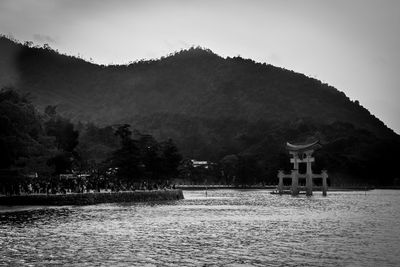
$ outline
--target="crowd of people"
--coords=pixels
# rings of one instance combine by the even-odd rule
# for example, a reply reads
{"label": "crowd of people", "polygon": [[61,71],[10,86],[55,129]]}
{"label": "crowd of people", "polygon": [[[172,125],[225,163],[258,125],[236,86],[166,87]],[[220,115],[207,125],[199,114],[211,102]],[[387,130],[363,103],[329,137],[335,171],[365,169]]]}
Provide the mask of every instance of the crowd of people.
{"label": "crowd of people", "polygon": [[159,190],[174,189],[177,187],[169,181],[143,181],[127,184],[116,180],[110,181],[101,178],[97,180],[92,176],[80,177],[77,176],[69,179],[63,179],[59,177],[48,180],[30,179],[13,183],[0,184],[0,195],[10,195],[33,194],[57,194],[80,193],[103,192],[117,192],[124,191],[147,190]]}

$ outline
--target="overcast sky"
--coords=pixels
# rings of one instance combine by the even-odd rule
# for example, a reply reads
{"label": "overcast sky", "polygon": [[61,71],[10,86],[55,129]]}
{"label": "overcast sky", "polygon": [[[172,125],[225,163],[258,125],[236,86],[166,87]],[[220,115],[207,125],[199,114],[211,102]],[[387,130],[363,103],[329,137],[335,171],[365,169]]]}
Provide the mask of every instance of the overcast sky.
{"label": "overcast sky", "polygon": [[391,128],[400,134],[400,87],[400,1],[374,0],[337,0],[333,1],[313,0],[278,0],[274,1],[240,0],[125,0],[110,1],[98,0],[0,0],[0,33],[10,34],[20,41],[30,40],[37,44],[47,44],[63,53],[78,55],[98,63],[126,63],[140,59],[158,58],[171,52],[197,45],[208,48],[223,56],[240,56],[271,64],[300,72],[332,85],[344,92],[353,100],[357,100]]}

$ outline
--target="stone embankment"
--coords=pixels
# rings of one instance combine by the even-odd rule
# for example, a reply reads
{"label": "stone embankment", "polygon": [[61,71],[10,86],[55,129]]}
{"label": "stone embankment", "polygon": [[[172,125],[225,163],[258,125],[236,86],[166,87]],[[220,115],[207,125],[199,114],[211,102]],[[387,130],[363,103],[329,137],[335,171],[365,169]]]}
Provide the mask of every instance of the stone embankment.
{"label": "stone embankment", "polygon": [[125,202],[139,202],[158,201],[179,200],[184,198],[182,190],[178,189],[173,190],[166,190],[144,191],[109,192],[91,193],[60,194],[51,195],[41,194],[34,195],[2,196],[0,198],[0,205],[6,205],[10,206],[17,205],[53,205],[57,206],[72,205],[89,205],[102,203]]}

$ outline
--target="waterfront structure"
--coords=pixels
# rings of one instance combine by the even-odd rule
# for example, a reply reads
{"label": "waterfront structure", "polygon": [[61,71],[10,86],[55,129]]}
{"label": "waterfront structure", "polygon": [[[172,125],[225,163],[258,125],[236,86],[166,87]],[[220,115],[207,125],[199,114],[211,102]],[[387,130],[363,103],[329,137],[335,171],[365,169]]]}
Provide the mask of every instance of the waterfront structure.
{"label": "waterfront structure", "polygon": [[[305,191],[306,195],[311,196],[314,188],[317,189],[321,189],[324,196],[326,196],[328,187],[327,182],[328,175],[326,170],[324,170],[319,174],[314,174],[312,171],[312,163],[315,162],[315,158],[312,155],[315,149],[320,145],[318,140],[314,142],[307,144],[301,145],[297,145],[291,144],[287,142],[286,147],[289,152],[291,156],[290,162],[293,163],[293,168],[290,174],[285,174],[281,169],[278,173],[278,177],[279,181],[278,186],[278,193],[282,194],[289,191],[293,195],[298,195],[301,191]],[[302,174],[299,171],[299,164],[304,163],[306,164],[306,172]],[[291,184],[284,183],[284,180],[289,180]]]}
{"label": "waterfront structure", "polygon": [[91,205],[103,203],[139,202],[162,201],[167,201],[185,199],[181,189],[168,189],[166,190],[138,191],[105,192],[85,193],[52,194],[30,194],[22,195],[0,196],[0,206],[14,206],[37,205],[41,206],[46,205],[56,206],[75,205]]}
{"label": "waterfront structure", "polygon": [[211,168],[212,164],[213,165],[215,164],[209,161],[203,161],[199,160],[191,159],[191,163],[194,168],[201,167],[205,168],[206,169]]}

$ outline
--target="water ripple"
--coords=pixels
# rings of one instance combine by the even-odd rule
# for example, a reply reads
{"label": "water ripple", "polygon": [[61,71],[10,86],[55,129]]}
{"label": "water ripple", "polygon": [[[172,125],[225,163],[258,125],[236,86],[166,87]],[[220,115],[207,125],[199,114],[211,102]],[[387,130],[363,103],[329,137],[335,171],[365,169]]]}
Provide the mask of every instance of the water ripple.
{"label": "water ripple", "polygon": [[0,208],[0,265],[37,266],[49,265],[92,266],[296,266],[399,266],[400,244],[399,231],[400,227],[400,191],[370,191],[366,196],[364,192],[332,192],[326,197],[316,195],[312,197],[301,196],[297,197],[271,195],[267,190],[210,190],[206,198],[203,191],[185,191],[185,200],[175,202],[107,204],[80,207],[70,206],[66,207],[12,208]]}

